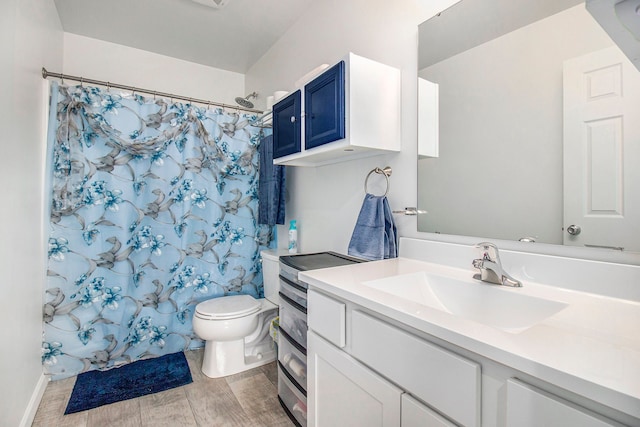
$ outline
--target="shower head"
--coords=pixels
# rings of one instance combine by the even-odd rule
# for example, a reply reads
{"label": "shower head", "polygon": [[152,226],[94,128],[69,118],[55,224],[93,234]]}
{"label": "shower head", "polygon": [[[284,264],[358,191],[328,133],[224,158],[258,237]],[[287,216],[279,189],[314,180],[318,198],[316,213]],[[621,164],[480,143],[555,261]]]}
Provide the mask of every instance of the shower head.
{"label": "shower head", "polygon": [[241,97],[237,97],[235,98],[235,102],[239,105],[246,108],[253,108],[254,104],[248,100],[251,98],[257,98],[257,92],[254,92],[250,94],[243,98]]}

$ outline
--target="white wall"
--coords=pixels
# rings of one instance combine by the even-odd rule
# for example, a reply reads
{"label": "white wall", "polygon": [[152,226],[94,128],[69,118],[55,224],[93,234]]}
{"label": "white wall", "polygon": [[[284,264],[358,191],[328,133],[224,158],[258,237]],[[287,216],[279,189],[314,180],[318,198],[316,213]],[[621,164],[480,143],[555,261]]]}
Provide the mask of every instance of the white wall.
{"label": "white wall", "polygon": [[[393,169],[389,202],[394,210],[417,204],[417,24],[454,4],[459,0],[400,0],[392,2],[377,0],[323,0],[314,2],[312,8],[246,73],[246,87],[270,94],[275,90],[291,90],[296,80],[321,63],[335,63],[348,51],[397,67],[402,71],[402,152],[315,168],[288,168],[288,187],[287,220],[297,218],[299,242],[302,251],[331,250],[346,253],[351,235],[364,195],[363,184],[367,173],[374,167],[390,165]],[[543,244],[532,244],[491,239],[502,248],[530,252],[640,264],[640,254],[622,254],[609,251]],[[435,234],[417,232],[417,218],[397,215],[395,219],[400,236],[468,244],[474,244],[486,238]],[[281,246],[286,246],[286,226],[279,226],[278,235]]]}
{"label": "white wall", "polygon": [[50,71],[122,84],[162,92],[235,105],[234,97],[245,96],[244,75],[237,73],[214,68],[146,51],[69,33],[64,33],[64,61],[63,70],[48,70]]}
{"label": "white wall", "polygon": [[2,345],[0,356],[0,424],[8,426],[23,424],[30,425],[33,405],[37,406],[43,378],[41,366],[42,310],[45,273],[46,241],[43,215],[44,209],[43,196],[45,135],[44,117],[47,105],[44,89],[47,85],[41,76],[41,67],[62,68],[63,35],[53,0],[6,0],[1,3],[0,85],[3,97],[0,107],[0,139],[2,146],[0,161],[0,173],[2,177],[2,208],[0,212],[0,234],[2,241],[0,248],[0,279],[2,294],[0,301],[0,341]]}
{"label": "white wall", "polygon": [[[287,205],[287,219],[298,219],[299,242],[301,251],[330,250],[346,253],[353,228],[364,197],[364,179],[372,168],[390,165],[393,169],[388,197],[392,210],[416,205],[417,75],[417,26],[426,15],[430,16],[452,4],[454,0],[431,1],[429,5],[422,5],[416,0],[402,0],[391,2],[379,0],[326,0],[315,2],[312,7],[246,74],[246,86],[267,94],[279,89],[291,90],[296,80],[321,63],[334,64],[350,51],[362,56],[399,68],[402,73],[402,152],[398,153],[314,168],[289,168],[287,177],[289,197]],[[398,216],[396,220],[401,236],[416,234],[416,218]],[[279,228],[279,240],[286,241],[286,225]]]}

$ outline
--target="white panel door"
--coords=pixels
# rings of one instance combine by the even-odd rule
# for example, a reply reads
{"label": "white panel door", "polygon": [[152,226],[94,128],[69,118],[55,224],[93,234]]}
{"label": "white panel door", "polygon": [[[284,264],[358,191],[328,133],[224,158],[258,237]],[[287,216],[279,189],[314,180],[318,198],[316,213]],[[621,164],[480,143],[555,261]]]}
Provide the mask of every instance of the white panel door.
{"label": "white panel door", "polygon": [[455,425],[406,393],[402,395],[402,406],[401,427],[456,427]]}
{"label": "white panel door", "polygon": [[600,246],[635,251],[640,251],[640,73],[616,46],[565,61],[564,70],[564,244],[580,246]]}
{"label": "white panel door", "polygon": [[334,427],[338,426],[361,427],[399,427],[401,416],[401,399],[402,391],[362,365],[346,353],[335,347],[311,331],[308,335],[308,400],[308,421],[310,427]]}

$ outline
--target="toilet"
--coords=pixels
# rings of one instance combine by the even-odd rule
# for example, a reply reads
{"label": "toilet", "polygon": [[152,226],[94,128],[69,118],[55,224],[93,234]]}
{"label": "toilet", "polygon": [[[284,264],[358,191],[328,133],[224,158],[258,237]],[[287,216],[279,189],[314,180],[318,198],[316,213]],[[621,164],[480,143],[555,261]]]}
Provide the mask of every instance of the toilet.
{"label": "toilet", "polygon": [[279,268],[277,251],[273,250],[261,251],[263,263],[264,298],[256,299],[249,295],[235,295],[216,298],[204,301],[196,305],[193,323],[194,333],[206,343],[201,371],[208,377],[217,378],[231,375],[275,361],[276,352],[273,340],[269,332],[270,323],[278,314]]}

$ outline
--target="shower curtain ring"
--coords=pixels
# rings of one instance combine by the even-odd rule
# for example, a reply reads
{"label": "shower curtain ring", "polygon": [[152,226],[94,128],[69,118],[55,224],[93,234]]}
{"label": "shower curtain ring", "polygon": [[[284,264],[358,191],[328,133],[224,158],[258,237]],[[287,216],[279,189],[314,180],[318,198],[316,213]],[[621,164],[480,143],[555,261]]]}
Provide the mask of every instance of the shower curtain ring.
{"label": "shower curtain ring", "polygon": [[110,82],[107,82],[107,91],[110,91]]}
{"label": "shower curtain ring", "polygon": [[81,87],[83,87],[83,83],[84,79],[85,78],[81,77],[80,84]]}

